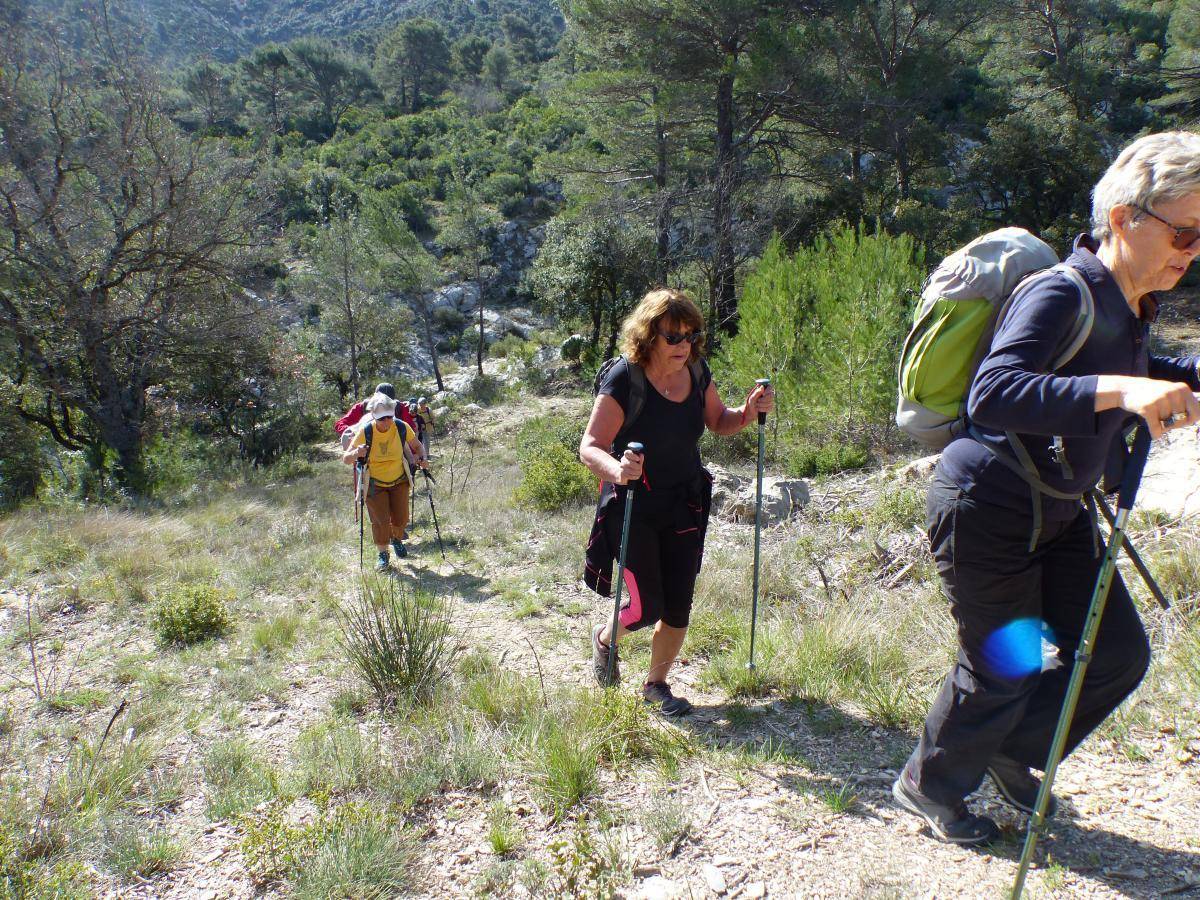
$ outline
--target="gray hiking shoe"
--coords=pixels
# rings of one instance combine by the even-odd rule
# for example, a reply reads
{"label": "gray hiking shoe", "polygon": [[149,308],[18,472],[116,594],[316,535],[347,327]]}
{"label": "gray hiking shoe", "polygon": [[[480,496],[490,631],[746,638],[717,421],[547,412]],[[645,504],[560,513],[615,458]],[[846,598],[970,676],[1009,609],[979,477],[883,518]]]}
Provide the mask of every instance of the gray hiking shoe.
{"label": "gray hiking shoe", "polygon": [[[596,681],[602,687],[610,687],[620,682],[619,661],[617,650],[609,645],[605,645],[600,642],[600,634],[604,631],[605,625],[598,625],[593,629],[592,636],[593,662],[593,670]],[[609,654],[613,656],[613,668],[611,682],[608,677]]]}
{"label": "gray hiking shoe", "polygon": [[[1029,768],[1010,758],[997,753],[991,760],[987,769],[987,773],[1000,794],[1010,805],[1027,814],[1032,815],[1036,806],[1037,797],[1042,784],[1041,780],[1032,774]],[[1057,810],[1057,803],[1052,794],[1047,805],[1046,818],[1052,818]]]}
{"label": "gray hiking shoe", "polygon": [[378,559],[375,568],[376,572],[382,572],[387,570],[390,565],[388,553],[385,549],[378,552]]}
{"label": "gray hiking shoe", "polygon": [[395,538],[391,539],[391,546],[393,551],[398,559],[407,557],[408,553],[407,549],[402,540]]}
{"label": "gray hiking shoe", "polygon": [[684,716],[692,712],[693,706],[687,699],[674,696],[670,688],[664,681],[646,682],[643,687],[643,697],[646,702],[657,705],[663,714],[670,717]]}
{"label": "gray hiking shoe", "polygon": [[929,826],[934,836],[944,842],[968,846],[985,844],[999,838],[1000,832],[994,821],[987,817],[971,814],[963,802],[950,806],[937,803],[920,793],[907,775],[903,768],[892,789],[893,797],[901,807],[923,819]]}

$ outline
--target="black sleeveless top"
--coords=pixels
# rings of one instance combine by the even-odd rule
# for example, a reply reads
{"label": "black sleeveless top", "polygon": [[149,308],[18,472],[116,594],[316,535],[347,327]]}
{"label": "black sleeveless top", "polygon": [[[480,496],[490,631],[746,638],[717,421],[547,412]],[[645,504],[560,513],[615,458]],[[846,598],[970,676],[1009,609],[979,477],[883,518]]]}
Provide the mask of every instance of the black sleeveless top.
{"label": "black sleeveless top", "polygon": [[[707,363],[701,361],[703,376],[699,385],[692,383],[688,396],[680,402],[675,402],[661,395],[646,378],[645,400],[639,416],[621,436],[622,446],[614,449],[618,455],[624,452],[626,444],[632,441],[641,442],[645,448],[643,471],[646,484],[651,491],[670,489],[693,483],[702,469],[698,443],[704,431],[704,390],[711,379]],[[598,389],[598,393],[611,396],[625,411],[628,407],[630,390],[629,364],[623,359],[613,366]]]}

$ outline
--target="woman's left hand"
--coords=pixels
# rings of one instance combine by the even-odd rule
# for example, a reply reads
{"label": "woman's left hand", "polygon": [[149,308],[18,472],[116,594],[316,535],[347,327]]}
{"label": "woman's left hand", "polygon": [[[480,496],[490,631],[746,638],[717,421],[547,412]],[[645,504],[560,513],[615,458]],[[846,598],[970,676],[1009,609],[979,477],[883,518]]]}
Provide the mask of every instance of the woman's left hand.
{"label": "woman's left hand", "polygon": [[746,425],[760,413],[773,413],[775,406],[775,400],[774,389],[772,385],[756,385],[749,394],[742,410],[742,425]]}

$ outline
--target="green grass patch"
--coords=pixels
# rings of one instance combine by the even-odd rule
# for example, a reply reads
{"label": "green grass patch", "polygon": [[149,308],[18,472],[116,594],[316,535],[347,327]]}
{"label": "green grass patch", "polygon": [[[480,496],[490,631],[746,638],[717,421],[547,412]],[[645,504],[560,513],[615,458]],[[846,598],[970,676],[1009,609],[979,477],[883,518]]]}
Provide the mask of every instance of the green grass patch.
{"label": "green grass patch", "polygon": [[216,743],[210,748],[201,765],[202,773],[209,787],[207,811],[211,821],[231,819],[263,802],[273,799],[280,794],[278,778],[247,742],[240,739],[230,739]]}
{"label": "green grass patch", "polygon": [[261,883],[280,881],[291,885],[293,897],[326,900],[333,897],[382,898],[406,893],[414,886],[415,836],[389,813],[370,803],[352,802],[321,810],[310,823],[291,823],[278,803],[242,820],[244,835],[240,846],[252,876]]}

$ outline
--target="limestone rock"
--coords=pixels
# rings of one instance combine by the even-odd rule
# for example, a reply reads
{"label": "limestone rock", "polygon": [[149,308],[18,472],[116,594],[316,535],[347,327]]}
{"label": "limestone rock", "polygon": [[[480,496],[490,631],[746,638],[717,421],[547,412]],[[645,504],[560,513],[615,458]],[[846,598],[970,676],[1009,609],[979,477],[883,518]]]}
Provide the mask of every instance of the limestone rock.
{"label": "limestone rock", "polygon": [[940,453],[919,458],[905,465],[896,471],[895,477],[902,482],[912,482],[923,483],[929,481],[940,457]]}
{"label": "limestone rock", "polygon": [[[735,475],[717,466],[708,466],[714,477],[713,512],[723,518],[740,522],[753,522],[755,514],[756,486],[754,479]],[[796,516],[811,499],[807,483],[803,480],[764,476],[763,482],[762,521],[764,525],[774,525]]]}
{"label": "limestone rock", "polygon": [[679,886],[674,882],[661,876],[654,876],[644,881],[635,896],[639,900],[677,900],[683,896]]}
{"label": "limestone rock", "polygon": [[723,873],[716,866],[711,863],[706,863],[702,870],[705,882],[713,893],[721,895],[727,892],[727,886]]}
{"label": "limestone rock", "polygon": [[1153,446],[1137,498],[1137,506],[1141,509],[1158,509],[1177,517],[1200,514],[1200,431],[1194,428],[1186,428],[1171,432]]}

